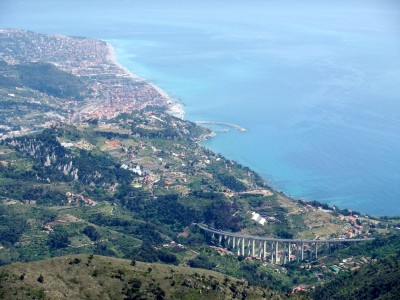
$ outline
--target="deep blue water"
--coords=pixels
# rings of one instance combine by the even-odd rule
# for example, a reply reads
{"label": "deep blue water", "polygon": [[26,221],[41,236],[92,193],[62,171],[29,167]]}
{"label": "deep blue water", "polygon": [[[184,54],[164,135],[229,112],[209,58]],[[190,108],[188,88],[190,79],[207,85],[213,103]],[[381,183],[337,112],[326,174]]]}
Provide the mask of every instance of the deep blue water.
{"label": "deep blue water", "polygon": [[184,103],[187,119],[219,121],[235,123],[249,129],[244,133],[231,130],[203,143],[209,148],[256,170],[274,187],[294,197],[322,201],[370,214],[389,215],[400,214],[400,6],[394,1],[332,1],[327,5],[316,1],[205,1],[195,4],[188,1],[153,1],[149,4],[144,1],[44,1],[0,1],[0,27],[18,27],[46,33],[59,33],[100,38],[108,41],[116,48],[118,60],[133,72],[153,82]]}

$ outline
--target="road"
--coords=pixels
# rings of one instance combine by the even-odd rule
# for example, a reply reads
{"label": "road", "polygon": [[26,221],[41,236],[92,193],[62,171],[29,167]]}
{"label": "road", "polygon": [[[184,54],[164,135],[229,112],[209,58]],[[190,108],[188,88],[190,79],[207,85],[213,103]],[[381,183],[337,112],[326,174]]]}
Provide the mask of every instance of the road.
{"label": "road", "polygon": [[275,241],[282,242],[305,243],[336,243],[353,242],[357,242],[374,240],[374,238],[367,238],[345,239],[291,239],[284,239],[264,237],[245,235],[228,232],[223,231],[208,227],[207,225],[196,224],[199,228],[205,231],[213,233],[220,235],[228,236],[237,238],[241,238],[262,241]]}

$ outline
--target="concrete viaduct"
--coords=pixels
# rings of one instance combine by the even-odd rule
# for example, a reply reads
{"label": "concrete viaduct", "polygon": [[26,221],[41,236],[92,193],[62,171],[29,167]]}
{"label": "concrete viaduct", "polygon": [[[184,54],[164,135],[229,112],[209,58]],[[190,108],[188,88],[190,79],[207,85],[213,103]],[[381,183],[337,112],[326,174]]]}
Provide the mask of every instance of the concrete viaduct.
{"label": "concrete viaduct", "polygon": [[333,243],[351,243],[372,240],[374,238],[342,239],[317,239],[313,240],[309,239],[284,239],[264,237],[252,236],[227,232],[211,228],[205,225],[197,224],[198,227],[206,234],[208,234],[221,245],[224,240],[224,242],[226,247],[230,249],[239,256],[252,257],[267,260],[273,264],[285,264],[288,262],[296,260],[299,261],[306,259],[310,260],[318,258],[318,252],[319,248],[326,247],[330,248]]}

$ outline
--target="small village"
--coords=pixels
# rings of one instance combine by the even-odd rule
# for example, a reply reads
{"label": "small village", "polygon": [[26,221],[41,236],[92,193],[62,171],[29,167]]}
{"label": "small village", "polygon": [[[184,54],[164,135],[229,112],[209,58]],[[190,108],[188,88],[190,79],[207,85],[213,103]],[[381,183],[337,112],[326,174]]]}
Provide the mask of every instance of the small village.
{"label": "small village", "polygon": [[97,202],[91,199],[85,197],[79,194],[74,194],[70,192],[68,192],[66,193],[67,201],[68,205],[72,205],[81,206],[81,205],[92,206],[92,207],[97,205]]}

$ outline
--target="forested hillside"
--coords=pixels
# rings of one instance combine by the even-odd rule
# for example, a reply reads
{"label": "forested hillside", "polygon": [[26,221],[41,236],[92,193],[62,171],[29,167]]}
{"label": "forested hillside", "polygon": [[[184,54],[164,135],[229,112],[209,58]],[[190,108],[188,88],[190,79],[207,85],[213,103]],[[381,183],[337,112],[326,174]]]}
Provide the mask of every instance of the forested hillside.
{"label": "forested hillside", "polygon": [[330,299],[334,300],[345,299],[363,299],[367,300],[372,299],[391,299],[395,300],[400,298],[400,285],[399,281],[400,275],[400,253],[399,253],[387,257],[353,272],[349,273],[345,273],[315,290],[315,299]]}

